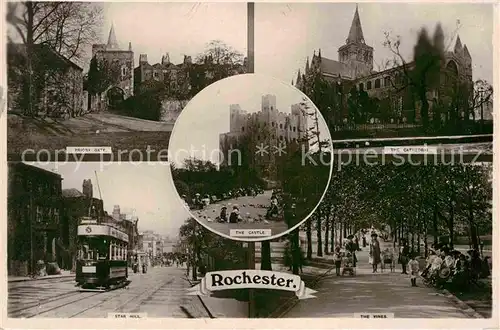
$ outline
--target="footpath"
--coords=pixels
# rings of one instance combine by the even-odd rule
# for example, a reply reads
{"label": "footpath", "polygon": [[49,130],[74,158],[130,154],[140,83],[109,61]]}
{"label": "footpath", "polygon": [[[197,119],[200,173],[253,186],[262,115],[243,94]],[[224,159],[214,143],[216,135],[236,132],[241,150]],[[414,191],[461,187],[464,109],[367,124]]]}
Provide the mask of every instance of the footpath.
{"label": "footpath", "polygon": [[360,317],[355,314],[385,314],[389,317],[404,318],[476,318],[481,316],[467,306],[448,294],[439,292],[435,289],[424,285],[420,279],[416,280],[418,287],[411,287],[409,276],[401,274],[401,268],[398,264],[394,273],[386,268],[383,272],[379,269],[377,273],[372,273],[372,268],[368,261],[368,247],[357,253],[358,262],[355,276],[336,276],[334,270],[322,278],[314,289],[318,291],[315,298],[296,302],[276,317],[293,318],[319,318],[324,317],[347,318]]}
{"label": "footpath", "polygon": [[[248,302],[240,301],[235,299],[227,298],[218,298],[206,296],[198,296],[194,299],[199,299],[203,306],[210,316],[212,318],[248,318]],[[193,281],[188,278],[183,278],[189,282],[191,286],[197,285],[201,281]],[[198,278],[202,278],[202,275],[198,273]]]}
{"label": "footpath", "polygon": [[8,276],[8,283],[20,282],[29,281],[48,280],[53,279],[70,279],[75,277],[75,274],[70,272],[69,270],[63,270],[62,269],[61,274],[55,275],[40,276],[32,278],[33,277],[25,276]]}

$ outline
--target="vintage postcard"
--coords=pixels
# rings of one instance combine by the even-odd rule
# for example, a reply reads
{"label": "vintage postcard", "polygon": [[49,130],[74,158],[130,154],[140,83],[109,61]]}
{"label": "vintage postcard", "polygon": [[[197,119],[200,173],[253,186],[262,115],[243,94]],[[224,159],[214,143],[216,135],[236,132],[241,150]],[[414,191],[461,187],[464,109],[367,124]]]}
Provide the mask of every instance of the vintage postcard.
{"label": "vintage postcard", "polygon": [[3,294],[1,327],[6,329],[51,328],[217,329],[252,328],[461,328],[498,329],[498,172],[498,151],[497,97],[499,62],[498,2],[225,2],[27,2],[7,2],[4,8],[6,32],[2,84],[1,132],[6,134],[5,144],[0,144],[2,234],[0,284]]}

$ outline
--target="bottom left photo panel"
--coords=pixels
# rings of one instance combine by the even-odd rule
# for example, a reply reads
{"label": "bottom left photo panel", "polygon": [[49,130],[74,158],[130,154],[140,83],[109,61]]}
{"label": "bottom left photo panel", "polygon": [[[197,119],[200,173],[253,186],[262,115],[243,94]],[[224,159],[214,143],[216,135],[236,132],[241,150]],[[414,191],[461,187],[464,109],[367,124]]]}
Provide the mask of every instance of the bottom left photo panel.
{"label": "bottom left photo panel", "polygon": [[239,291],[223,297],[207,298],[187,294],[190,288],[196,285],[204,272],[219,268],[236,269],[246,263],[246,250],[243,243],[221,238],[196,223],[185,209],[172,184],[170,166],[165,163],[124,163],[76,162],[62,163],[10,162],[8,166],[8,188],[7,255],[8,293],[7,302],[9,318],[107,318],[125,314],[140,318],[200,318],[247,317],[248,298]]}

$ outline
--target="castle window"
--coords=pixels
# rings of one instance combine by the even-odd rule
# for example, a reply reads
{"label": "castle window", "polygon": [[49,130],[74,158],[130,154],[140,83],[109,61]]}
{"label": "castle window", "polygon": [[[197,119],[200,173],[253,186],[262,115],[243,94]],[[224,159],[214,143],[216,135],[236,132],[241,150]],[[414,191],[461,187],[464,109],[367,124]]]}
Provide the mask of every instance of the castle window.
{"label": "castle window", "polygon": [[272,127],[276,126],[275,125],[274,121],[273,123],[272,121]]}
{"label": "castle window", "polygon": [[296,127],[293,127],[293,132],[296,132]]}
{"label": "castle window", "polygon": [[384,87],[386,87],[390,86],[391,82],[390,81],[390,77],[388,76],[387,75],[384,79]]}
{"label": "castle window", "polygon": [[362,91],[364,90],[364,85],[365,84],[361,83],[359,85],[359,90]]}
{"label": "castle window", "polygon": [[124,66],[122,66],[121,70],[121,74],[123,78],[126,74],[126,67]]}
{"label": "castle window", "polygon": [[375,88],[380,88],[381,87],[381,83],[380,79],[376,79],[375,82]]}
{"label": "castle window", "polygon": [[156,79],[158,79],[158,72],[156,71],[153,72],[153,77]]}
{"label": "castle window", "polygon": [[280,136],[280,140],[283,140],[283,136]]}
{"label": "castle window", "polygon": [[246,131],[245,130],[245,127],[242,127],[242,132]]}
{"label": "castle window", "polygon": [[271,110],[273,110],[273,106],[271,106]]}
{"label": "castle window", "polygon": [[371,90],[372,88],[372,83],[373,82],[369,81],[367,83],[367,90]]}
{"label": "castle window", "polygon": [[279,128],[282,129],[283,127],[282,123],[281,125],[280,123]]}

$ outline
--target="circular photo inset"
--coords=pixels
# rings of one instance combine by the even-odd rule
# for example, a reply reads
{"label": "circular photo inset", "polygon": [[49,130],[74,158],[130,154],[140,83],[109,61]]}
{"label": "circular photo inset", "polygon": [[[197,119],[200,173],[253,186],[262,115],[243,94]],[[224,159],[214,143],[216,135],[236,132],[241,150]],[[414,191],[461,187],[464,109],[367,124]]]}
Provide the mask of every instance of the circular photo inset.
{"label": "circular photo inset", "polygon": [[242,241],[259,241],[277,238],[296,228],[314,213],[327,189],[333,168],[331,153],[331,138],[324,118],[310,99],[299,90],[290,85],[270,77],[256,74],[243,74],[221,80],[205,88],[188,103],[176,121],[169,144],[169,161],[171,165],[173,182],[178,193],[189,212],[203,226],[224,237]]}

